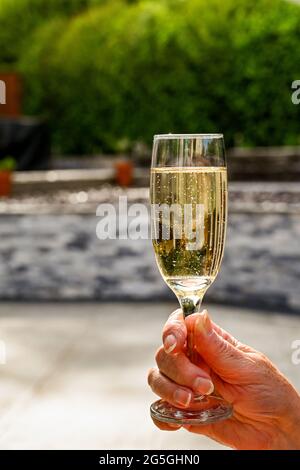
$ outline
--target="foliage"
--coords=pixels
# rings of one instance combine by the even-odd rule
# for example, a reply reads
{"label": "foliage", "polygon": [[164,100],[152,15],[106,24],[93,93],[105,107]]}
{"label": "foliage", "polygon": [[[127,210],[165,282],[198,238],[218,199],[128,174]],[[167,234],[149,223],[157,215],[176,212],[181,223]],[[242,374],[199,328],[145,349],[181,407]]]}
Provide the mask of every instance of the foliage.
{"label": "foliage", "polygon": [[[12,63],[24,74],[25,84],[26,111],[30,114],[43,114],[49,118],[56,146],[62,151],[72,153],[89,153],[103,151],[117,151],[131,146],[135,141],[151,142],[152,134],[167,132],[224,132],[227,144],[258,145],[299,144],[300,107],[291,104],[291,83],[300,76],[300,62],[295,59],[300,47],[300,6],[281,0],[172,0],[125,1],[117,0],[75,0],[71,2],[59,0],[15,0],[13,9],[7,6],[12,0],[3,0],[0,4],[0,45],[7,38],[11,38],[0,52],[0,60],[7,64]],[[27,5],[32,6],[16,35],[17,25]]]}
{"label": "foliage", "polygon": [[0,159],[0,171],[13,171],[16,167],[16,162],[14,158],[10,156],[3,157],[5,158]]}

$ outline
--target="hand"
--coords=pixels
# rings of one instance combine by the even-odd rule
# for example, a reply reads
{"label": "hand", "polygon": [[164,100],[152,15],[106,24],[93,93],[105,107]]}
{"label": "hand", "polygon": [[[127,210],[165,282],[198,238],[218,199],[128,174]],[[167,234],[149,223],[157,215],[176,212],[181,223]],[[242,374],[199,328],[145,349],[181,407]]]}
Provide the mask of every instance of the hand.
{"label": "hand", "polygon": [[[182,427],[192,432],[203,434],[221,443],[237,449],[300,449],[300,396],[290,383],[270,361],[267,357],[252,348],[241,343],[210,320],[207,311],[191,315],[185,321],[181,311],[177,310],[169,318],[163,332],[164,347],[159,348],[156,358],[158,368],[150,370],[148,378],[149,385],[155,393],[177,407],[187,408],[194,394],[211,394],[214,388],[224,399],[233,405],[233,416],[227,420],[211,424],[197,426],[191,425]],[[194,334],[194,345],[200,357],[196,364],[191,363],[187,355],[186,346],[187,334]],[[167,424],[156,421],[155,423],[160,429],[173,431],[181,427]]]}

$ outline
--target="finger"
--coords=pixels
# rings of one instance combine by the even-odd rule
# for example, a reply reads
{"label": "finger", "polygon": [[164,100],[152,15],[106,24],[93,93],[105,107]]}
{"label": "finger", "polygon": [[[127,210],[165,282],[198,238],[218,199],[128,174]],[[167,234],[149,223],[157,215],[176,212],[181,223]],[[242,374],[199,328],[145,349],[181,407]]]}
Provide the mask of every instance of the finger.
{"label": "finger", "polygon": [[[244,344],[238,340],[233,336],[221,327],[215,323],[211,320],[211,323],[213,327],[214,331],[215,331],[227,341],[234,346],[244,352],[251,353],[255,352],[255,350],[249,346]],[[196,322],[198,317],[198,314],[193,314],[188,317],[186,321],[187,331],[188,329],[188,334],[193,331]]]}
{"label": "finger", "polygon": [[206,424],[208,425],[198,425],[200,426],[192,425],[183,425],[182,428],[189,432],[199,434],[204,435],[210,438],[214,438],[212,436],[212,425],[210,424]]}
{"label": "finger", "polygon": [[171,404],[175,406],[180,408],[184,408],[188,407],[191,401],[193,396],[192,391],[187,388],[178,385],[174,383],[169,379],[160,373],[158,369],[151,369],[148,376],[148,382],[153,392]]}
{"label": "finger", "polygon": [[214,331],[215,331],[223,338],[231,344],[237,347],[239,343],[234,337],[225,330],[218,325],[212,321],[211,321]]}
{"label": "finger", "polygon": [[191,362],[185,354],[181,352],[175,355],[171,355],[166,353],[162,346],[157,352],[156,357],[156,362],[161,373],[162,373],[170,379],[180,385],[185,386],[193,390],[195,393],[208,395],[212,393],[214,388],[210,375],[205,371]]}
{"label": "finger", "polygon": [[153,418],[152,417],[153,422],[160,430],[169,431],[176,431],[181,428],[181,425],[172,424],[168,423],[164,423],[157,420]]}
{"label": "finger", "polygon": [[184,349],[185,343],[186,343],[187,331],[182,311],[179,309],[172,313],[167,321],[163,330],[163,342],[165,350],[168,354],[175,354]]}
{"label": "finger", "polygon": [[234,346],[242,351],[247,352],[255,352],[254,349],[249,346],[244,344],[235,338],[229,333],[218,325],[211,321],[214,330],[227,341]]}
{"label": "finger", "polygon": [[197,315],[197,319],[194,323],[194,343],[197,351],[211,368],[215,372],[221,376],[225,380],[235,379],[240,379],[243,374],[248,376],[249,370],[249,365],[253,366],[251,357],[230,343],[214,330],[212,323],[206,310]]}
{"label": "finger", "polygon": [[[230,334],[218,325],[211,320],[211,323],[214,330],[215,331],[227,341],[234,346],[236,346],[241,343],[235,338]],[[195,324],[197,322],[199,315],[198,313],[189,316],[186,320],[186,325],[188,333],[188,334],[194,330]]]}

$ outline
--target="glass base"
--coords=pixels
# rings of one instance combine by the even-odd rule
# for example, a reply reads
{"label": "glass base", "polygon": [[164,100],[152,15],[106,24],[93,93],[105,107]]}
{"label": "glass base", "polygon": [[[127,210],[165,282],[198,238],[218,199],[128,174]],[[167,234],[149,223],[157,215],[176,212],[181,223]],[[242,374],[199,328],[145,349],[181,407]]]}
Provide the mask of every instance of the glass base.
{"label": "glass base", "polygon": [[161,422],[182,425],[203,425],[216,422],[227,419],[232,415],[233,409],[231,405],[222,399],[222,398],[210,395],[211,396],[204,396],[196,397],[188,409],[183,409],[177,408],[164,400],[159,400],[153,403],[150,408],[151,416],[152,418]]}

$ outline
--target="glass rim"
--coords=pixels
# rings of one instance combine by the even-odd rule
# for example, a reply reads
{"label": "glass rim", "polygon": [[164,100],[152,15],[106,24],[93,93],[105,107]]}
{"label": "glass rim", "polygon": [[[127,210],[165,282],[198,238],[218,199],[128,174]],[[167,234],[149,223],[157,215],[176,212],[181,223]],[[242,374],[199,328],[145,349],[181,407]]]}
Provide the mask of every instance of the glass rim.
{"label": "glass rim", "polygon": [[224,138],[224,135],[221,133],[200,133],[188,134],[190,133],[184,134],[174,134],[170,133],[168,134],[158,134],[154,135],[154,141],[158,140],[162,140],[171,139],[169,140],[182,138],[183,139],[195,139],[199,138],[203,139],[207,138],[207,139],[211,138],[220,139]]}

